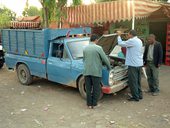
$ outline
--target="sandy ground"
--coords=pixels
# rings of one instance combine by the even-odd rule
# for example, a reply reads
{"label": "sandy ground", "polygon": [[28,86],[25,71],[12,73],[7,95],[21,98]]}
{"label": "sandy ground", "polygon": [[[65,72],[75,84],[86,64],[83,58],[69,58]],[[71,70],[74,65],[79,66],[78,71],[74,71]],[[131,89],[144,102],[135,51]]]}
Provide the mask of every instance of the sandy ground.
{"label": "sandy ground", "polygon": [[[160,85],[161,91],[159,96],[153,96],[147,93],[144,93],[144,99],[139,102],[129,102],[126,100],[129,89],[122,90],[122,91],[115,94],[109,95],[105,95],[99,103],[101,107],[94,109],[87,109],[85,100],[81,98],[79,93],[77,89],[72,88],[61,85],[42,79],[38,79],[36,78],[31,86],[24,86],[19,83],[15,71],[8,71],[4,66],[0,71],[0,128],[170,128],[170,67],[162,66],[160,70]],[[147,84],[146,79],[142,78],[142,84],[143,90],[147,90]]]}

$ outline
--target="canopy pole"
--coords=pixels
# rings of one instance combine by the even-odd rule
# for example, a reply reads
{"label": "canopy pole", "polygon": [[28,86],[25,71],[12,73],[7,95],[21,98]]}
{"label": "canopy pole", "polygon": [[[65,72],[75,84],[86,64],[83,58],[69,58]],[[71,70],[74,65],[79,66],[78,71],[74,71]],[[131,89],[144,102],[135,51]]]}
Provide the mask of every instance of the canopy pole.
{"label": "canopy pole", "polygon": [[132,0],[132,29],[136,28],[135,27],[135,7],[134,0]]}

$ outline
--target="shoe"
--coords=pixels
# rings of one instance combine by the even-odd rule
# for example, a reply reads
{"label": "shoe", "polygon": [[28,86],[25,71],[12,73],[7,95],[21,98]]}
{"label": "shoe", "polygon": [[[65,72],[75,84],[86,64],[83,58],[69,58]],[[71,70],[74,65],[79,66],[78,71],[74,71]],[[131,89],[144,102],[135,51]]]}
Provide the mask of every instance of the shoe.
{"label": "shoe", "polygon": [[152,92],[149,88],[148,90],[144,92],[148,93],[152,93],[153,91]]}
{"label": "shoe", "polygon": [[88,106],[87,105],[88,109],[93,109],[93,106]]}
{"label": "shoe", "polygon": [[153,91],[152,96],[158,96],[160,94],[158,92],[154,92]]}
{"label": "shoe", "polygon": [[142,100],[143,98],[144,97],[140,96],[139,99]]}
{"label": "shoe", "polygon": [[99,108],[100,106],[100,104],[99,104],[95,106],[93,106],[93,109]]}
{"label": "shoe", "polygon": [[134,101],[138,102],[139,100],[140,99],[136,99],[132,97],[126,100],[130,101]]}

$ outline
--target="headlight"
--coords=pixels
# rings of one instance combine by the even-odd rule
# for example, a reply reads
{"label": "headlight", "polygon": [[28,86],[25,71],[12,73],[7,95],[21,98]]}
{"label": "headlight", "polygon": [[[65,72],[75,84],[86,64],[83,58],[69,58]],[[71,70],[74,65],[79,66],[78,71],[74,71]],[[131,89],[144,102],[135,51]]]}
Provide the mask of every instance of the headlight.
{"label": "headlight", "polygon": [[114,81],[111,79],[109,79],[109,84],[110,86],[113,85]]}
{"label": "headlight", "polygon": [[113,85],[114,84],[114,80],[113,79],[114,75],[113,72],[110,72],[109,75],[109,85]]}
{"label": "headlight", "polygon": [[110,79],[114,78],[113,77],[113,73],[110,73],[109,76]]}

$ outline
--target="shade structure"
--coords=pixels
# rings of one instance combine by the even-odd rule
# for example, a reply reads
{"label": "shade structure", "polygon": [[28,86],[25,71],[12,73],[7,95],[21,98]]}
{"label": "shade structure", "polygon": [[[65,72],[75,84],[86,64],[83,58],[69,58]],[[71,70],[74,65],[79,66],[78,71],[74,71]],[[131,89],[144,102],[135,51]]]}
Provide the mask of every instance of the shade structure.
{"label": "shade structure", "polygon": [[106,2],[88,5],[83,5],[72,7],[68,7],[64,9],[66,14],[67,14],[67,18],[64,21],[71,24],[77,24],[81,25],[86,24],[92,24],[96,22],[101,22],[99,23],[108,22],[114,22],[118,21],[131,20],[133,16],[133,6],[134,8],[135,18],[139,19],[144,18],[149,16],[154,12],[162,8],[164,14],[165,13],[167,14],[165,15],[170,15],[170,5],[168,4],[164,4],[147,0],[134,0],[134,5],[132,0],[120,0],[118,1]]}

